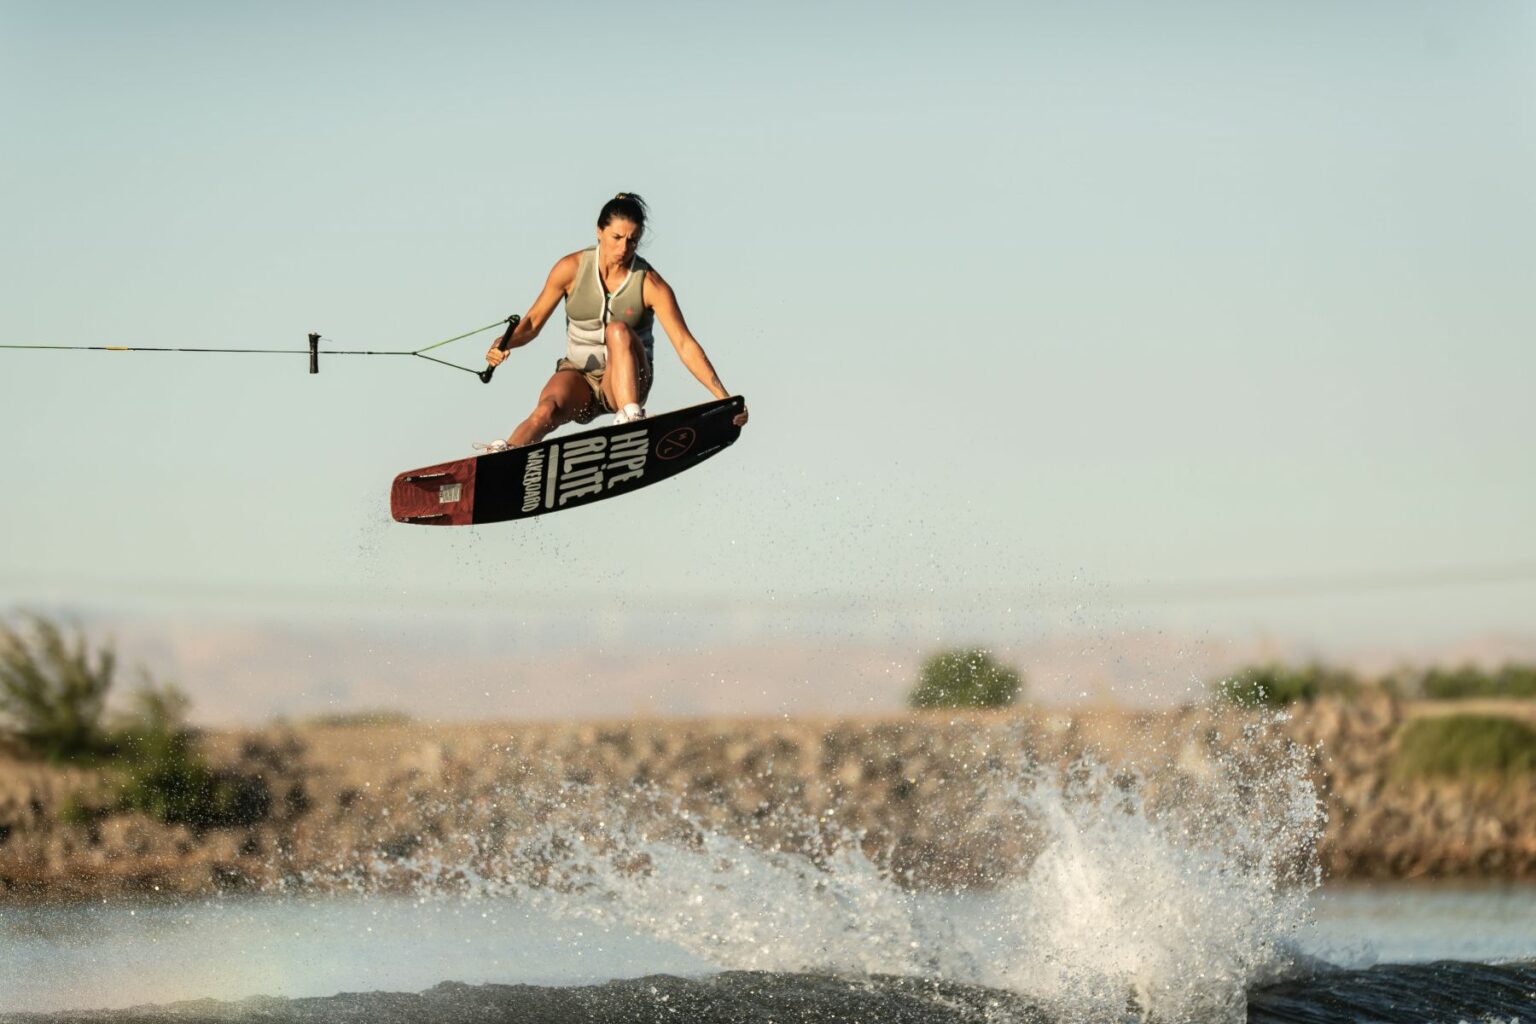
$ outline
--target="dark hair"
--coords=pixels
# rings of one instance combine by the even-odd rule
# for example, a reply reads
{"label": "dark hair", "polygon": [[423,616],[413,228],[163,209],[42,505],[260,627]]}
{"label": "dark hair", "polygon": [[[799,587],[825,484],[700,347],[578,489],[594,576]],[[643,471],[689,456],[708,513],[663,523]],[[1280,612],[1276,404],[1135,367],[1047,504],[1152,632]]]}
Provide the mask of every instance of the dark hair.
{"label": "dark hair", "polygon": [[644,233],[647,210],[645,202],[638,194],[621,192],[605,203],[600,212],[596,226],[600,229],[605,228],[615,218],[628,220],[635,224],[637,231],[637,242]]}

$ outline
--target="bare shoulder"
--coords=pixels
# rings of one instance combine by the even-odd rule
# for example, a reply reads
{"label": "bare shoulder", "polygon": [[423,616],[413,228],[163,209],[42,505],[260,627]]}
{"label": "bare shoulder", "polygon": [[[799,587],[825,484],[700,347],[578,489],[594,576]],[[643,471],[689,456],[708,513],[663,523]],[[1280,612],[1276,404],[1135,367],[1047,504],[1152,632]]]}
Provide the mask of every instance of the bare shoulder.
{"label": "bare shoulder", "polygon": [[654,306],[658,299],[669,302],[674,302],[675,298],[672,288],[656,269],[655,267],[648,264],[647,272],[644,281],[646,304]]}
{"label": "bare shoulder", "polygon": [[548,276],[546,287],[554,286],[568,295],[575,280],[581,255],[579,251],[562,256],[553,266]]}

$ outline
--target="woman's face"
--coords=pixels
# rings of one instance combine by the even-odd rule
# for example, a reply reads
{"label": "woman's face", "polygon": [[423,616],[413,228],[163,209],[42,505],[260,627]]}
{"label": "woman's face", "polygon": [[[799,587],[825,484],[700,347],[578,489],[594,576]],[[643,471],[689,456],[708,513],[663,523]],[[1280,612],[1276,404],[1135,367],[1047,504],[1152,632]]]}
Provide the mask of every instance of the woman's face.
{"label": "woman's face", "polygon": [[633,258],[639,242],[640,230],[632,221],[614,216],[606,226],[598,229],[597,234],[601,262],[607,265],[618,264],[627,264]]}

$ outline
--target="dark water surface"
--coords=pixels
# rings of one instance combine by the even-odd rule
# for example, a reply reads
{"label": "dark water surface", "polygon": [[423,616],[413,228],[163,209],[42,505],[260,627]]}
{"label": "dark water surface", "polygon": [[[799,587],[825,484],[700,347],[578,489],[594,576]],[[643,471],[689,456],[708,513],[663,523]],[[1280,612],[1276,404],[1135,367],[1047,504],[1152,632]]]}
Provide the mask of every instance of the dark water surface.
{"label": "dark water surface", "polygon": [[[889,977],[847,978],[815,974],[727,972],[696,980],[664,975],[578,987],[442,984],[420,993],[372,993],[296,999],[255,998],[234,1002],[201,1001],[113,1011],[0,1015],[5,1024],[263,1021],[273,1023],[367,1021],[382,1024],[465,1024],[495,1021],[530,1021],[569,1024],[695,1022],[702,1024],[823,1024],[1040,1024],[1065,1020],[1013,992],[922,979]],[[1333,971],[1249,992],[1246,1020],[1266,1024],[1356,1024],[1362,1022],[1536,1021],[1536,962],[1495,965],[1442,961],[1426,964],[1381,966],[1357,971]],[[1142,1019],[1131,996],[1121,1020]],[[1240,1008],[1235,1016],[1221,1014],[1210,1019],[1242,1019]]]}

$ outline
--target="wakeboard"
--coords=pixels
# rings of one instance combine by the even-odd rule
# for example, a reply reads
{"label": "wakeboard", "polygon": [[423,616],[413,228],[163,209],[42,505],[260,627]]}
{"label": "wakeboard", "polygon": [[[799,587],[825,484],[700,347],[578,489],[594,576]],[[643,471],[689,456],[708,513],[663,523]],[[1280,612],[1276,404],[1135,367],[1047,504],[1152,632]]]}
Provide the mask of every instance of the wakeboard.
{"label": "wakeboard", "polygon": [[461,459],[400,473],[391,490],[391,513],[397,522],[426,525],[474,525],[520,519],[571,508],[627,493],[668,478],[701,463],[736,441],[741,429],[732,422],[744,407],[744,398],[735,396],[621,425],[606,426],[505,451]]}

